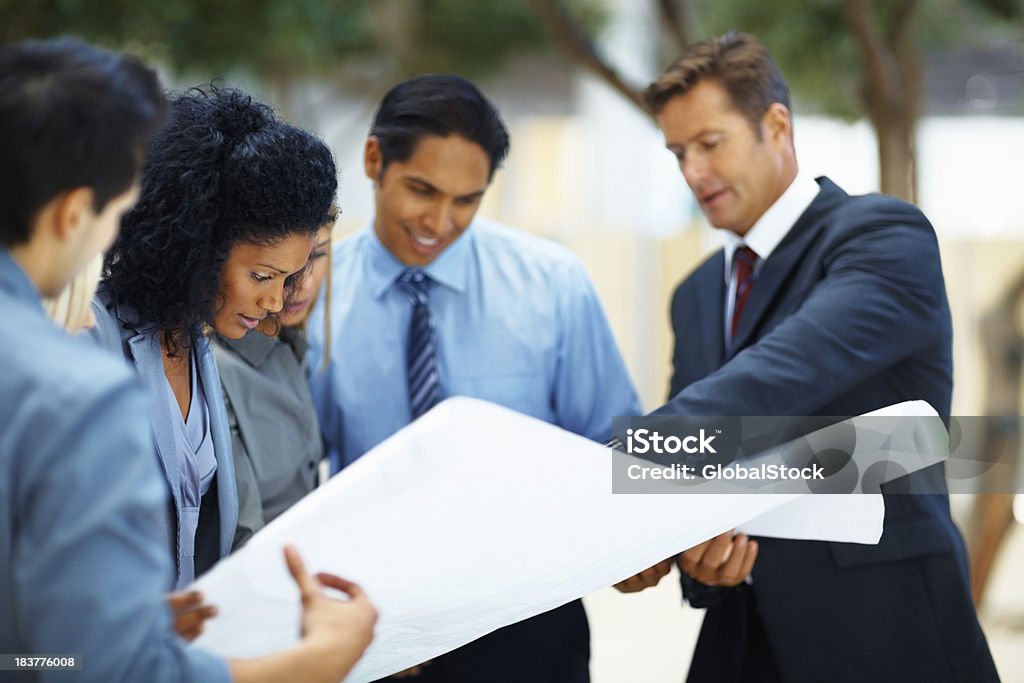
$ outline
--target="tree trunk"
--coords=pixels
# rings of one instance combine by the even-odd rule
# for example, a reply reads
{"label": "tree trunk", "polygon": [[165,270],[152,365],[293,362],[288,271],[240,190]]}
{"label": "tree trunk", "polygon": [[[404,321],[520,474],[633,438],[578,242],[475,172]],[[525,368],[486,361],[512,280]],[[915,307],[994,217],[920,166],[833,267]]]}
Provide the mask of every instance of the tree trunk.
{"label": "tree trunk", "polygon": [[1007,488],[1006,482],[1015,482],[1020,465],[1021,427],[1020,409],[1021,395],[1021,374],[1024,367],[1024,337],[1020,330],[1020,308],[1024,298],[1024,274],[1019,274],[999,299],[981,318],[979,328],[986,364],[984,419],[983,439],[978,452],[979,463],[989,465],[978,479],[980,493],[975,496],[971,523],[967,537],[970,563],[971,587],[976,607],[981,606],[989,579],[997,563],[999,553],[1014,522],[1012,493],[997,493]]}
{"label": "tree trunk", "polygon": [[847,15],[851,30],[861,52],[864,68],[861,86],[862,101],[877,135],[881,191],[913,202],[916,195],[915,138],[920,99],[921,73],[916,44],[910,34],[917,5],[916,0],[905,0],[892,7],[886,26],[880,26],[868,0],[847,0]]}
{"label": "tree trunk", "polygon": [[916,196],[916,149],[915,145],[916,125],[916,107],[907,102],[895,107],[866,102],[865,106],[877,137],[880,187],[882,192],[913,202]]}

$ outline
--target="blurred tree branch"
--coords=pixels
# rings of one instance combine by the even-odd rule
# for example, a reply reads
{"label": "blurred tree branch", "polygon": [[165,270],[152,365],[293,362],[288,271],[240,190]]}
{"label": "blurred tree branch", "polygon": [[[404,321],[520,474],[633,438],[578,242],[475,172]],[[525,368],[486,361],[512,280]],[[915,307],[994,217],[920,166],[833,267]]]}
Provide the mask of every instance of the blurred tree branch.
{"label": "blurred tree branch", "polygon": [[615,69],[610,66],[599,54],[593,42],[585,32],[583,28],[572,19],[558,0],[528,0],[530,5],[548,29],[556,42],[578,65],[596,75],[643,111],[649,114],[640,89],[625,82]]}
{"label": "blurred tree branch", "polygon": [[658,8],[662,23],[674,41],[676,52],[682,53],[691,42],[690,36],[691,32],[688,22],[687,9],[685,5],[681,7],[675,0],[657,0]]}

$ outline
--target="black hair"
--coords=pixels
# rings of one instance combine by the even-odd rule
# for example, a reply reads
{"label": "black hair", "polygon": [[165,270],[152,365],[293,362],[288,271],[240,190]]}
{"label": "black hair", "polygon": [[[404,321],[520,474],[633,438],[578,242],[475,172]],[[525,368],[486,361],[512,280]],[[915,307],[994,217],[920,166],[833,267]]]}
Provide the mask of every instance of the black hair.
{"label": "black hair", "polygon": [[509,136],[497,110],[471,82],[456,76],[446,75],[425,75],[405,81],[392,88],[385,96],[376,112],[369,134],[378,138],[382,156],[382,172],[391,161],[405,162],[414,154],[417,143],[425,136],[445,137],[455,134],[479,145],[487,154],[490,160],[490,178],[506,157],[509,150]]}
{"label": "black hair", "polygon": [[106,256],[104,280],[116,303],[130,306],[138,316],[138,322],[155,324],[162,331],[169,355],[193,344],[202,334],[202,324],[212,326],[219,292],[221,270],[235,243],[271,244],[300,232],[314,236],[322,224],[331,221],[337,184],[335,160],[324,142],[308,132],[279,120],[272,109],[240,91],[212,86],[193,89],[172,99],[169,124],[154,137],[143,169],[140,198],[135,207],[123,217],[121,233]]}
{"label": "black hair", "polygon": [[148,138],[164,119],[167,107],[157,75],[137,58],[101,50],[72,38],[29,40],[0,47],[0,225],[0,246],[11,247],[28,241],[38,211],[62,192],[81,187],[93,189],[95,211],[100,212],[109,201],[129,188],[138,172]]}

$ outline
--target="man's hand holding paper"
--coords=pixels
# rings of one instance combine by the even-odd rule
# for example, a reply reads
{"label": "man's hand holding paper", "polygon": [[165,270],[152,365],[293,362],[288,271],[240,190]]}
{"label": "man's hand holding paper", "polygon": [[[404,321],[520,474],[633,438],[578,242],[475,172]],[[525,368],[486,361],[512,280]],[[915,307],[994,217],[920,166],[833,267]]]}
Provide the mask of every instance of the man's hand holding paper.
{"label": "man's hand holding paper", "polygon": [[655,586],[659,583],[661,579],[669,573],[675,563],[676,557],[663,560],[649,568],[614,585],[617,590],[624,593],[631,593],[638,592]]}
{"label": "man's hand holding paper", "polygon": [[677,564],[681,571],[697,581],[708,586],[727,587],[735,586],[743,582],[753,569],[758,550],[758,543],[744,534],[728,531],[683,552],[677,557]]}
{"label": "man's hand holding paper", "polygon": [[656,586],[674,565],[695,580],[708,586],[729,587],[742,583],[752,570],[757,557],[758,543],[746,535],[730,530],[651,567],[613,586],[622,593],[634,593]]}

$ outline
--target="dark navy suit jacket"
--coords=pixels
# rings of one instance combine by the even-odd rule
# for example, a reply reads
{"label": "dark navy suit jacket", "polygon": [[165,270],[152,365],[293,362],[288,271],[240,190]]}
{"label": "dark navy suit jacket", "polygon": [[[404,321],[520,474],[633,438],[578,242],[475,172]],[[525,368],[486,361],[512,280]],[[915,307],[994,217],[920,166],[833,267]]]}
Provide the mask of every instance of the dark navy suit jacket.
{"label": "dark navy suit jacket", "polygon": [[[949,416],[952,384],[951,321],[935,233],[924,215],[912,205],[884,195],[850,196],[826,178],[819,178],[820,193],[760,269],[729,352],[724,349],[724,253],[715,253],[676,289],[670,309],[676,339],[670,401],[654,414],[724,416],[857,415],[905,400],[925,399],[943,416]],[[785,681],[985,681],[998,679],[970,597],[963,542],[951,519],[940,465],[920,475],[939,482],[931,495],[885,495],[886,514],[881,542],[876,546],[762,538],[751,584],[732,589],[710,588],[684,579],[684,593],[693,606],[708,608],[689,680],[722,682],[739,679],[745,651],[744,601],[752,595],[779,672]]]}

